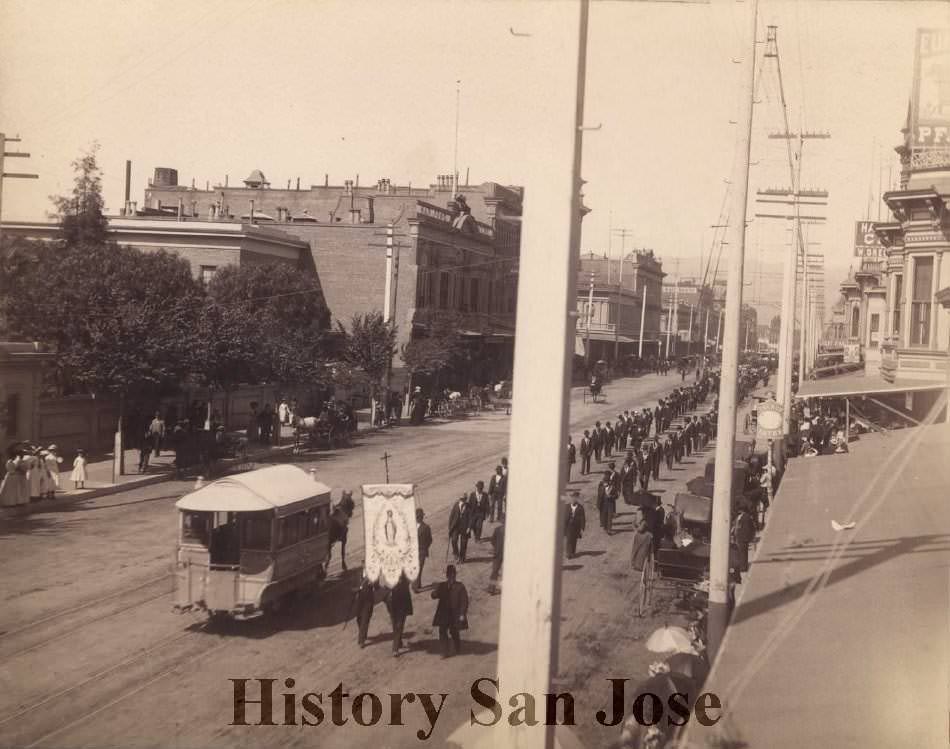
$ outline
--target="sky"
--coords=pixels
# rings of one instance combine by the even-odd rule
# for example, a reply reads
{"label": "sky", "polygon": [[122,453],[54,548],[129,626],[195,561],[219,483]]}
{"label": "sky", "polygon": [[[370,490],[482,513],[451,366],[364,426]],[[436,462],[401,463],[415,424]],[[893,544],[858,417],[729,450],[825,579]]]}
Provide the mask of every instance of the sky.
{"label": "sky", "polygon": [[[522,183],[534,119],[544,108],[543,70],[564,61],[532,58],[542,47],[521,34],[542,33],[545,3],[514,0],[342,0],[106,1],[0,0],[0,131],[23,138],[15,147],[33,156],[8,162],[8,170],[37,172],[41,179],[4,181],[3,219],[43,219],[50,208],[48,196],[70,191],[73,159],[97,142],[108,210],[122,208],[125,159],[133,160],[133,199],[140,199],[156,166],[178,168],[180,183],[237,182],[259,167],[276,187],[300,176],[302,185],[356,178],[368,185],[385,176],[398,184],[426,185],[453,168],[457,87],[459,95],[458,165],[474,182]],[[745,57],[748,3],[725,0],[703,3],[596,0],[591,4],[585,118],[584,148],[585,203],[593,210],[583,221],[583,249],[618,254],[621,246],[653,249],[663,258],[666,273],[695,277],[714,240],[714,225],[737,212],[731,188],[741,90],[737,60]],[[912,80],[916,28],[950,25],[950,3],[906,0],[760,0],[750,191],[790,184],[784,142],[766,137],[783,129],[775,58],[763,58],[767,25],[776,26],[790,130],[831,133],[828,140],[809,140],[804,149],[802,187],[829,190],[826,225],[808,228],[812,251],[825,253],[827,303],[852,263],[854,221],[879,216],[879,193],[898,180],[897,156]],[[784,221],[754,219],[747,234],[745,298],[757,304],[761,323],[778,312],[781,261],[789,235]]]}

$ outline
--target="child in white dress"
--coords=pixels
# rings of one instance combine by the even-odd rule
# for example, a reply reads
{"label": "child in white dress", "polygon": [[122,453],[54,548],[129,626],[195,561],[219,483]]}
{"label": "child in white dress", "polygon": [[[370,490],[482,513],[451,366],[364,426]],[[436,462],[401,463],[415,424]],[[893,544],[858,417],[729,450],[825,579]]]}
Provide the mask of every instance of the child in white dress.
{"label": "child in white dress", "polygon": [[71,475],[71,479],[74,483],[76,489],[83,489],[86,478],[86,465],[87,461],[85,455],[84,450],[79,449],[73,464],[73,469]]}

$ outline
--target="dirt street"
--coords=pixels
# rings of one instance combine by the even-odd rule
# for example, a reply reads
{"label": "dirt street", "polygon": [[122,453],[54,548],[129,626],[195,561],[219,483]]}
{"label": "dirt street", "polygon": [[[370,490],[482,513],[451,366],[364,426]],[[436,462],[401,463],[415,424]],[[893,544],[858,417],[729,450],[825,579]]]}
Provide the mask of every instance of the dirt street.
{"label": "dirt street", "polygon": [[[414,597],[415,612],[405,626],[411,650],[395,660],[391,655],[389,620],[384,606],[377,606],[370,629],[370,646],[357,648],[355,622],[344,627],[362,554],[362,520],[357,508],[348,548],[349,574],[341,575],[337,547],[322,591],[279,617],[211,626],[201,617],[173,613],[171,598],[176,519],[173,502],[192,488],[192,482],[169,482],[11,521],[0,527],[3,576],[0,587],[0,746],[99,747],[257,747],[262,746],[379,747],[446,746],[446,737],[470,718],[472,682],[494,676],[500,596],[489,593],[491,544],[470,541],[469,562],[459,569],[471,597],[470,630],[464,633],[462,655],[442,661],[437,632],[430,627],[435,606],[427,589]],[[595,711],[609,708],[609,678],[629,678],[630,693],[654,660],[640,642],[655,627],[677,619],[669,608],[639,620],[630,596],[629,537],[633,508],[621,506],[617,534],[608,538],[599,528],[593,503],[597,474],[581,478],[575,469],[573,486],[582,492],[589,522],[576,559],[564,563],[558,689],[575,694],[578,732],[590,747],[607,745],[620,731],[595,724]],[[417,484],[417,497],[436,537],[423,583],[441,578],[447,553],[447,522],[450,503],[480,479],[487,481],[500,457],[507,453],[509,416],[490,412],[462,421],[396,429],[364,436],[350,449],[301,455],[297,462],[338,491],[384,480],[383,452],[390,453],[390,480]],[[581,389],[572,391],[571,418],[574,439],[597,419],[612,420],[620,410],[650,406],[681,382],[677,374],[616,381],[606,388],[607,403],[584,403]],[[234,712],[232,679],[274,679],[274,726],[230,726]],[[321,726],[284,726],[284,691],[297,693],[296,720],[300,723],[300,698],[309,691],[323,694],[326,719]],[[667,473],[665,466],[650,491],[670,497],[701,471],[713,445]],[[402,725],[390,726],[390,693],[412,693],[448,695],[427,740],[430,722],[420,700],[402,705]],[[372,728],[356,724],[352,699],[365,690],[382,698],[382,721]],[[330,693],[339,683],[350,696],[342,700],[346,725],[331,725]],[[259,685],[248,684],[247,721],[260,720]],[[505,564],[532,563],[510,548]],[[367,719],[371,712],[367,697],[362,707]]]}

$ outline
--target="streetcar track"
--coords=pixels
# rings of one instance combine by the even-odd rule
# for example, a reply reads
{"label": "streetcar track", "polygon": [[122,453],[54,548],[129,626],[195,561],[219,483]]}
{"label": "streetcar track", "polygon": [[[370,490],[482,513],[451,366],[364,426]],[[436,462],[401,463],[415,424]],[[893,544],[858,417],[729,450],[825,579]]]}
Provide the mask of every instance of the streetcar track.
{"label": "streetcar track", "polygon": [[130,593],[165,579],[173,574],[169,572],[158,577],[151,578],[140,584],[132,587],[123,589],[107,595],[95,598],[71,608],[60,610],[39,619],[20,625],[13,629],[0,632],[0,638],[5,638],[47,623],[51,621],[76,612],[105,603],[110,600]]}
{"label": "streetcar track", "polygon": [[[189,629],[161,639],[155,644],[50,695],[0,718],[0,727],[19,720],[92,684],[101,684],[106,695],[110,692],[109,680],[117,674],[124,673],[136,664],[148,661],[154,655],[184,641],[194,640],[199,643],[201,636],[212,634],[207,631],[209,622],[204,621],[195,629]],[[208,640],[210,647],[181,651],[172,660],[170,665],[148,676],[133,688],[121,691],[118,695],[97,706],[93,697],[93,708],[49,731],[32,740],[25,746],[33,748],[96,716],[135,695],[184,666],[193,664],[209,655],[237,642],[237,638],[228,636],[229,632],[222,632],[217,640]],[[0,634],[0,643],[7,638],[104,604],[174,577],[174,571],[170,572],[140,584],[49,615]],[[416,477],[414,483],[420,486],[442,477],[449,482],[456,477],[454,473],[463,468],[477,468],[505,448],[496,446],[475,454],[467,454],[458,460]],[[170,594],[169,590],[90,619],[70,627],[70,631],[101,621]],[[341,574],[333,579],[329,578],[331,563],[327,563],[327,582],[319,589],[318,594],[331,594],[345,585],[345,577]],[[35,650],[58,638],[50,637],[6,656],[8,658]],[[450,511],[451,502],[428,511],[430,517],[439,518]],[[617,406],[610,405],[586,418],[594,419],[613,410]],[[353,552],[362,553],[364,546],[361,539],[351,547]],[[280,631],[280,621],[266,625],[275,633]],[[339,557],[332,567],[343,572]],[[485,436],[499,436],[487,432]]]}

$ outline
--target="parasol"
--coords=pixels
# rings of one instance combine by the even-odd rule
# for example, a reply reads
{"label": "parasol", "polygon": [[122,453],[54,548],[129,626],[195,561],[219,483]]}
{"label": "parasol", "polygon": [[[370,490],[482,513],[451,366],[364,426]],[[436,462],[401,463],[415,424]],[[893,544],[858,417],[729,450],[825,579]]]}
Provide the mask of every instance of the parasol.
{"label": "parasol", "polygon": [[688,632],[681,627],[665,626],[654,631],[646,641],[646,646],[649,651],[658,653],[677,652],[693,652],[692,641]]}

